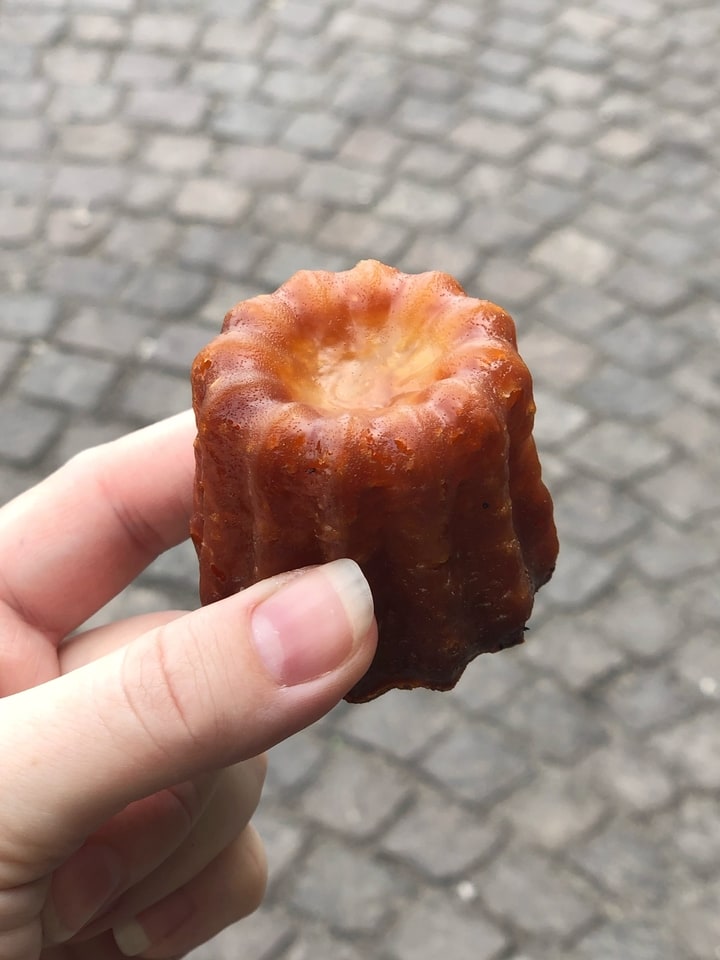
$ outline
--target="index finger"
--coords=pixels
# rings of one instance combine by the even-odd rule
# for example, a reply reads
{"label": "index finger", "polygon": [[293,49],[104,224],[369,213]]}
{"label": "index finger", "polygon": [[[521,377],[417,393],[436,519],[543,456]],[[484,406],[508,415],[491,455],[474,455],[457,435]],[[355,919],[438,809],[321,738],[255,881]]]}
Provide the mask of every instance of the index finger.
{"label": "index finger", "polygon": [[194,421],[190,410],[119,439],[79,454],[42,482],[0,510],[0,603],[15,611],[22,621],[59,641],[121,590],[160,553],[187,538],[192,505]]}

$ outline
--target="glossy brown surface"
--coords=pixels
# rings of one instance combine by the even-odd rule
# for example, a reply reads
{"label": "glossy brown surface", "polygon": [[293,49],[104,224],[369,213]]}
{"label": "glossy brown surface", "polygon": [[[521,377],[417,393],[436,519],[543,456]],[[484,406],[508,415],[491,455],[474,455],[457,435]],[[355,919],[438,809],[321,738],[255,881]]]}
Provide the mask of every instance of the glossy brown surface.
{"label": "glossy brown surface", "polygon": [[278,572],[348,556],[360,562],[373,591],[380,634],[379,648],[369,671],[346,699],[366,701],[394,687],[451,689],[473,657],[521,642],[537,588],[550,578],[558,550],[550,497],[543,484],[532,434],[534,409],[530,374],[517,353],[513,320],[495,304],[467,297],[454,279],[438,272],[408,276],[374,261],[364,261],[348,272],[298,272],[273,294],[238,303],[226,316],[222,333],[197,356],[192,370],[193,398],[197,418],[195,511],[191,531],[200,559],[200,600],[208,604]]}

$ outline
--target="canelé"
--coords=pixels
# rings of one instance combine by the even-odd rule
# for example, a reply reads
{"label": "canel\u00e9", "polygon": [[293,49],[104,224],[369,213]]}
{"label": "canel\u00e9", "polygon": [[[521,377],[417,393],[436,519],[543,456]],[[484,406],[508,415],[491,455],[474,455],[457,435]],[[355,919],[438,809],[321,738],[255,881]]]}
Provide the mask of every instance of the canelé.
{"label": "canel\u00e9", "polygon": [[532,433],[534,406],[530,373],[517,352],[514,322],[498,305],[468,297],[452,277],[435,271],[410,276],[370,259],[343,273],[299,271],[275,292],[236,304],[225,317],[221,334],[197,355],[192,372],[193,400],[197,421],[195,506],[191,530],[199,557],[201,602],[208,604],[279,572],[349,556],[359,562],[372,588],[379,630],[378,650],[369,671],[348,694],[349,701],[367,701],[392,688],[451,689],[473,657],[521,643],[536,590],[551,577],[558,549],[550,496],[544,485]]}

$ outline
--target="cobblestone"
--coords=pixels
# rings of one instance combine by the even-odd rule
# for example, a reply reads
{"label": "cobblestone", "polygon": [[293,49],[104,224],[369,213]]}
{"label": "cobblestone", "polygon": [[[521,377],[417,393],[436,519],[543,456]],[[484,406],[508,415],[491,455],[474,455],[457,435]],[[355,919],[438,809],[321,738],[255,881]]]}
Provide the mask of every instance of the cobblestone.
{"label": "cobblestone", "polygon": [[601,416],[612,418],[616,417],[631,422],[652,420],[667,412],[673,405],[673,396],[659,380],[631,373],[613,363],[606,363],[578,387],[577,394],[587,407]]}
{"label": "cobblestone", "polygon": [[289,118],[285,111],[269,105],[253,102],[246,104],[225,104],[216,109],[212,119],[212,127],[215,134],[223,139],[236,140],[246,143],[269,143],[287,125]]}
{"label": "cobblestone", "polygon": [[529,161],[528,166],[532,174],[575,186],[581,184],[588,176],[591,166],[589,158],[583,149],[557,143],[545,145],[536,151]]}
{"label": "cobblestone", "polygon": [[[293,940],[294,928],[287,918],[280,914],[262,909],[244,922],[242,940],[243,960],[274,960],[284,948]],[[192,960],[235,960],[237,948],[236,932],[231,929],[221,934],[211,944],[207,944],[192,953]]]}
{"label": "cobblestone", "polygon": [[714,539],[701,533],[692,538],[686,531],[680,531],[671,525],[656,521],[648,531],[645,539],[635,545],[633,555],[636,564],[645,576],[658,583],[671,583],[679,577],[686,577],[691,573],[713,566],[718,561],[718,549]]}
{"label": "cobblestone", "polygon": [[99,14],[80,14],[73,18],[71,29],[73,36],[77,41],[91,45],[114,47],[122,41],[126,34],[124,21],[112,16]]}
{"label": "cobblestone", "polygon": [[120,98],[120,91],[108,85],[95,84],[79,86],[61,86],[57,88],[49,105],[48,112],[49,118],[57,123],[76,122],[90,122],[108,119],[112,114]]}
{"label": "cobblestone", "polygon": [[340,723],[339,729],[350,738],[371,747],[377,748],[403,759],[409,759],[421,753],[443,733],[450,729],[453,723],[454,715],[450,709],[433,703],[430,710],[432,696],[423,690],[417,690],[393,701],[381,698],[361,710],[351,710]]}
{"label": "cobblestone", "polygon": [[700,876],[705,877],[716,873],[720,862],[720,807],[716,798],[704,796],[691,796],[684,799],[677,811],[673,811],[669,818],[668,834],[681,856],[688,859]]}
{"label": "cobblestone", "polygon": [[330,759],[315,782],[305,793],[302,799],[302,809],[309,818],[352,837],[367,838],[379,832],[409,798],[410,793],[401,773],[382,760],[348,747],[331,752]]}
{"label": "cobblestone", "polygon": [[669,731],[659,734],[655,740],[655,745],[665,759],[682,772],[688,784],[707,790],[717,790],[720,783],[720,773],[717,762],[720,755],[720,731],[712,713],[706,712],[675,726]]}
{"label": "cobblestone", "polygon": [[25,338],[41,337],[47,335],[52,328],[57,318],[58,306],[54,300],[42,295],[30,293],[0,293],[0,332],[7,335]]}
{"label": "cobblestone", "polygon": [[501,722],[521,738],[528,749],[543,759],[567,765],[585,755],[605,740],[603,725],[597,716],[579,696],[568,693],[550,680],[540,679],[535,684],[526,686],[515,695],[512,701],[502,713]]}
{"label": "cobblestone", "polygon": [[325,746],[317,737],[307,733],[296,738],[291,742],[286,741],[276,746],[270,753],[267,778],[269,795],[277,794],[293,795],[313,781],[320,771],[327,751]]}
{"label": "cobblestone", "polygon": [[266,41],[269,30],[269,25],[263,21],[248,22],[230,17],[221,17],[210,22],[202,38],[202,48],[212,54],[227,54],[238,57],[256,54]]}
{"label": "cobblestone", "polygon": [[565,280],[581,285],[592,285],[608,273],[614,258],[613,251],[603,243],[586,236],[571,228],[563,228],[548,237],[534,249],[531,255],[532,260],[559,274]]}
{"label": "cobblestone", "polygon": [[56,256],[48,266],[44,275],[44,284],[47,289],[62,296],[75,296],[98,301],[103,301],[117,293],[124,283],[127,271],[123,265],[108,262],[92,256]]}
{"label": "cobblestone", "polygon": [[573,774],[549,768],[527,788],[511,797],[502,807],[502,815],[511,821],[516,831],[525,841],[550,851],[555,850],[560,852],[571,847],[581,837],[588,834],[598,823],[606,811],[606,806],[595,791],[579,783]]}
{"label": "cobblestone", "polygon": [[591,287],[565,284],[543,300],[543,310],[547,315],[549,322],[572,334],[591,336],[597,331],[611,327],[617,324],[622,311],[621,303],[604,295]]}
{"label": "cobblestone", "polygon": [[0,246],[11,247],[24,245],[36,235],[40,218],[38,208],[32,205],[24,204],[0,208]]}
{"label": "cobblestone", "polygon": [[458,805],[449,803],[442,792],[423,789],[412,806],[381,839],[381,849],[411,865],[433,880],[440,881],[460,876],[495,852],[503,836],[503,831],[480,816],[473,815]]}
{"label": "cobblestone", "polygon": [[389,938],[389,955],[398,960],[431,960],[444,952],[456,960],[497,960],[504,951],[507,944],[506,938],[500,930],[478,914],[478,910],[461,911],[440,894],[429,894],[413,904]]}
{"label": "cobblestone", "polygon": [[499,303],[512,311],[518,311],[516,315],[522,317],[525,308],[529,307],[546,289],[550,284],[548,277],[543,273],[530,267],[520,265],[516,257],[491,257],[485,261],[480,275],[482,288],[485,297]]}
{"label": "cobblestone", "polygon": [[451,134],[450,138],[452,142],[481,156],[487,157],[497,162],[509,162],[518,160],[531,148],[534,138],[532,128],[524,129],[508,123],[503,123],[481,117],[471,117],[458,125]]}
{"label": "cobblestone", "polygon": [[554,618],[539,627],[537,633],[531,619],[529,637],[526,641],[525,653],[529,659],[540,667],[549,660],[556,664],[555,671],[569,688],[579,691],[595,686],[601,679],[617,670],[624,662],[623,653],[607,643],[607,639],[591,612],[571,617]]}
{"label": "cobblestone", "polygon": [[0,112],[7,115],[27,116],[38,111],[45,103],[47,98],[48,86],[45,81],[37,81],[9,82],[0,78]]}
{"label": "cobblestone", "polygon": [[720,939],[720,924],[717,915],[713,913],[712,905],[720,890],[720,885],[717,881],[702,888],[684,892],[674,907],[673,926],[680,940],[690,951],[693,958],[697,960],[716,953]]}
{"label": "cobblestone", "polygon": [[538,231],[537,226],[498,205],[483,205],[477,204],[474,211],[462,224],[461,231],[473,241],[473,247],[490,253],[500,250],[511,250],[518,247],[524,247],[534,238]]}
{"label": "cobblestone", "polygon": [[177,269],[165,268],[152,269],[145,267],[136,272],[135,276],[125,288],[122,299],[127,304],[154,315],[165,316],[182,316],[190,314],[202,304],[209,292],[209,282],[203,275]]}
{"label": "cobblestone", "polygon": [[591,933],[567,956],[583,960],[603,960],[610,957],[621,956],[627,960],[676,960],[679,955],[679,947],[676,941],[664,931],[653,924],[635,923],[626,921],[614,924],[605,924]]}
{"label": "cobblestone", "polygon": [[638,489],[647,500],[663,515],[671,521],[682,522],[695,521],[706,513],[720,510],[720,478],[712,468],[702,469],[682,461],[638,484]]}
{"label": "cobblestone", "polygon": [[56,403],[85,410],[96,409],[116,373],[115,367],[109,361],[75,355],[50,349],[43,349],[33,357],[20,378],[19,389],[22,394],[32,399]]}
{"label": "cobblestone", "polygon": [[[188,373],[193,360],[202,347],[208,342],[208,332],[206,327],[196,323],[183,322],[185,323],[173,323],[163,326],[158,336],[154,338],[145,338],[143,342],[143,356],[154,365],[161,366],[182,373]],[[197,558],[193,558],[193,568]]]}
{"label": "cobblestone", "polygon": [[357,950],[350,944],[313,929],[308,929],[302,932],[283,956],[283,960],[311,960],[318,957],[331,956],[339,960],[362,960],[364,954],[362,950]]}
{"label": "cobblestone", "polygon": [[125,209],[139,215],[158,213],[164,213],[177,188],[175,181],[166,177],[141,174],[136,174],[130,184],[123,200]]}
{"label": "cobblestone", "polygon": [[37,13],[33,15],[18,13],[4,14],[2,25],[0,23],[0,40],[22,45],[36,46],[53,44],[61,37],[64,25],[62,14],[44,13]]}
{"label": "cobblestone", "polygon": [[607,699],[611,708],[621,719],[624,727],[641,733],[645,733],[671,725],[686,716],[699,706],[701,699],[700,691],[664,667],[650,667],[643,670],[638,668],[620,677],[611,684],[607,692]]}
{"label": "cobblestone", "polygon": [[[186,227],[182,234],[178,251],[179,260],[183,263],[233,277],[240,277],[248,273],[265,245],[260,238],[242,229],[231,229],[202,224],[193,224]],[[228,308],[219,307],[216,319],[218,325]]]}
{"label": "cobblestone", "polygon": [[[642,660],[653,660],[673,646],[679,635],[683,625],[680,613],[668,599],[632,577],[628,577],[617,585],[609,596],[596,605],[594,613],[600,623],[604,634],[619,648]],[[683,574],[676,568],[671,575],[672,580]]]}
{"label": "cobblestone", "polygon": [[30,155],[36,152],[41,152],[47,145],[48,133],[46,127],[41,121],[34,119],[12,119],[8,120],[0,120],[0,141],[7,144],[6,150],[9,155]]}
{"label": "cobblestone", "polygon": [[589,418],[586,410],[581,406],[538,388],[536,392],[536,402],[538,406],[535,421],[535,433],[538,443],[543,447],[552,447],[560,444],[564,444],[581,430],[587,423]]}
{"label": "cobblestone", "polygon": [[673,872],[667,847],[654,842],[643,827],[637,824],[618,820],[611,823],[603,830],[582,844],[572,857],[577,866],[603,888],[623,902],[628,913],[637,908],[659,906],[667,900],[673,886]]}
{"label": "cobblestone", "polygon": [[142,263],[154,260],[170,249],[176,233],[176,226],[167,220],[157,218],[117,218],[103,245],[104,254],[123,262],[135,262]]}
{"label": "cobblestone", "polygon": [[154,370],[141,369],[132,374],[124,386],[119,404],[119,410],[137,424],[147,424],[180,412],[188,406],[190,401],[190,391],[186,376],[182,378]]}
{"label": "cobblestone", "polygon": [[622,297],[641,309],[654,312],[668,312],[681,306],[688,296],[688,283],[675,277],[659,268],[648,267],[627,261],[615,271],[608,283],[611,292]]}
{"label": "cobblestone", "polygon": [[564,940],[578,934],[590,925],[596,916],[595,908],[585,889],[552,861],[528,848],[515,848],[478,875],[478,888],[484,901],[492,913],[505,918],[529,935],[543,939]]}
{"label": "cobblestone", "polygon": [[446,787],[460,799],[475,804],[485,804],[498,800],[503,794],[511,792],[529,776],[529,766],[513,751],[509,740],[494,728],[477,723],[472,726],[466,725],[442,740],[430,752],[423,762],[423,766],[438,782]]}
{"label": "cobblestone", "polygon": [[97,83],[102,77],[107,65],[107,56],[104,52],[88,50],[69,46],[55,46],[44,56],[44,74],[52,81],[59,84],[86,85]]}
{"label": "cobblestone", "polygon": [[[328,840],[322,843],[307,859],[290,895],[291,902],[299,909],[319,919],[325,920],[333,929],[352,934],[374,933],[390,916],[393,900],[402,897],[404,884],[392,878],[387,871],[360,851],[352,851],[336,842]],[[353,884],[346,884],[345,877],[352,875]]]}
{"label": "cobblestone", "polygon": [[0,457],[20,466],[29,466],[44,453],[61,429],[62,421],[58,411],[41,407],[15,399],[7,400],[3,399],[0,404],[4,428],[0,435]]}
{"label": "cobblestone", "polygon": [[354,211],[337,211],[324,225],[318,233],[319,242],[329,247],[347,251],[359,258],[373,256],[385,261],[391,261],[405,244],[408,236],[407,230],[398,225],[379,222],[376,218]]}
{"label": "cobblestone", "polygon": [[62,323],[57,335],[58,342],[69,348],[76,348],[83,351],[119,357],[129,357],[136,354],[142,341],[150,335],[154,323],[151,319],[126,313],[109,312],[105,309],[94,307],[83,307]]}
{"label": "cobblestone", "polygon": [[553,579],[545,591],[545,597],[564,610],[578,610],[599,598],[612,582],[617,572],[618,562],[616,558],[591,552],[567,543],[561,554]]}
{"label": "cobblestone", "polygon": [[[521,351],[535,376],[538,445],[555,507],[562,548],[556,574],[538,595],[524,645],[471,663],[453,693],[393,692],[371,704],[337,709],[311,729],[274,748],[259,821],[272,871],[266,908],[192,955],[193,960],[289,960],[474,956],[503,960],[709,960],[717,946],[720,663],[718,659],[720,531],[720,338],[718,232],[717,4],[646,0],[564,4],[557,0],[294,0],[0,0],[0,501],[17,493],[78,451],[189,405],[188,366],[234,302],[273,289],[298,267],[344,268],[372,256],[407,270],[442,269],[458,277],[470,293],[499,301],[516,317]],[[188,542],[164,554],[90,623],[160,608],[197,606],[195,554]]]}
{"label": "cobblestone", "polygon": [[289,196],[285,193],[267,193],[257,202],[253,214],[253,221],[265,234],[279,238],[286,237],[301,239],[308,230],[316,231],[323,218],[323,211],[319,206],[311,201],[302,200],[294,196]]}
{"label": "cobblestone", "polygon": [[636,530],[646,519],[646,513],[635,501],[626,495],[610,488],[605,483],[578,478],[574,483],[562,490],[556,501],[558,526],[577,542],[590,546],[602,547],[623,539]]}
{"label": "cobblestone", "polygon": [[60,130],[60,146],[64,153],[71,158],[85,160],[114,162],[123,160],[133,152],[136,142],[133,133],[119,124],[92,125],[76,124]]}
{"label": "cobblestone", "polygon": [[121,167],[84,164],[60,166],[52,185],[50,194],[51,200],[63,203],[70,203],[85,207],[95,207],[116,203],[127,188],[128,173]]}
{"label": "cobblestone", "polygon": [[165,55],[159,55],[131,50],[123,50],[116,58],[112,67],[111,78],[114,83],[136,87],[152,86],[159,87],[174,84],[179,78],[182,67],[181,63],[176,59]]}
{"label": "cobblestone", "polygon": [[378,209],[380,215],[397,220],[412,227],[440,228],[447,227],[456,219],[460,212],[461,206],[457,197],[450,191],[419,185],[408,180],[398,182],[392,191],[379,202]]}
{"label": "cobblestone", "polygon": [[307,244],[286,242],[279,242],[274,245],[271,253],[267,256],[257,274],[263,285],[269,289],[275,289],[296,271],[303,269],[314,269],[335,270],[346,269],[352,265],[346,256],[311,247]]}
{"label": "cobblestone", "polygon": [[184,219],[214,222],[222,224],[230,224],[238,221],[249,206],[249,194],[227,181],[211,178],[188,180],[183,186],[175,201],[175,212]]}
{"label": "cobblestone", "polygon": [[687,348],[682,335],[659,324],[656,319],[635,314],[611,331],[607,331],[598,338],[598,342],[607,354],[619,363],[646,374],[652,374],[675,365],[684,355]]}
{"label": "cobblestone", "polygon": [[255,817],[255,826],[261,833],[267,855],[269,869],[268,888],[272,891],[274,887],[281,883],[290,870],[303,845],[303,829],[298,825],[288,823],[286,818],[275,815],[268,810],[266,805]]}
{"label": "cobblestone", "polygon": [[568,447],[567,452],[572,459],[603,477],[616,480],[628,479],[642,473],[648,472],[667,462],[672,452],[670,445],[648,433],[638,435],[638,431],[622,422],[607,420],[592,427]]}
{"label": "cobblestone", "polygon": [[602,93],[604,85],[604,80],[602,76],[561,67],[546,67],[536,74],[532,85],[547,94],[557,102],[563,104],[587,104],[596,102]]}
{"label": "cobblestone", "polygon": [[127,103],[127,114],[130,120],[142,127],[147,127],[154,130],[166,128],[175,131],[193,131],[199,128],[207,108],[207,97],[189,89],[175,88],[162,89],[144,89],[134,90],[129,93]]}
{"label": "cobblestone", "polygon": [[161,14],[141,14],[133,20],[131,31],[131,41],[138,46],[170,50],[174,52],[180,52],[188,49],[196,33],[198,25],[196,18],[188,16]]}
{"label": "cobblestone", "polygon": [[6,197],[11,200],[32,202],[39,192],[44,192],[47,178],[47,169],[44,165],[30,161],[12,160],[0,161],[0,190],[6,193]]}
{"label": "cobblestone", "polygon": [[[463,238],[458,238],[452,233],[435,233],[431,236],[424,236],[417,239],[398,261],[398,266],[410,272],[423,272],[427,270],[437,270],[449,273],[461,282],[468,283],[474,274],[475,254]],[[391,225],[383,224],[382,229],[384,233]]]}
{"label": "cobblestone", "polygon": [[4,380],[19,364],[20,359],[23,354],[22,346],[16,342],[0,339],[0,387]]}
{"label": "cobblestone", "polygon": [[300,195],[315,201],[350,207],[368,207],[380,190],[380,177],[376,174],[327,162],[320,162],[313,165],[304,177],[300,187]]}
{"label": "cobblestone", "polygon": [[179,172],[194,172],[200,170],[209,160],[211,153],[210,144],[202,137],[167,135],[158,135],[152,137],[143,151],[143,158],[150,167],[170,173]]}
{"label": "cobblestone", "polygon": [[672,385],[684,396],[691,400],[696,406],[708,408],[715,411],[720,409],[720,385],[717,378],[718,362],[718,350],[711,347],[698,351],[691,357],[690,361],[677,367],[671,376]]}
{"label": "cobblestone", "polygon": [[666,807],[677,794],[677,788],[668,771],[652,757],[644,747],[637,747],[624,743],[613,743],[594,754],[590,762],[593,788],[615,806],[627,810],[630,815],[646,816]]}

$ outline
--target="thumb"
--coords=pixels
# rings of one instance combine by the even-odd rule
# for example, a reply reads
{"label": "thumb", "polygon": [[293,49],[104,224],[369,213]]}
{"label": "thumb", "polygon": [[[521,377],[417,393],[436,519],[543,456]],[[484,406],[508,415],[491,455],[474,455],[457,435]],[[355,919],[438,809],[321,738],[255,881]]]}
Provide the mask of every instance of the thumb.
{"label": "thumb", "polygon": [[0,701],[0,754],[3,758],[3,789],[0,801],[0,833],[21,836],[31,829],[34,844],[63,856],[65,843],[78,843],[127,803],[199,774],[258,754],[326,713],[365,672],[373,655],[376,640],[371,593],[358,565],[348,559],[274,578],[149,631],[119,650],[48,683]]}

